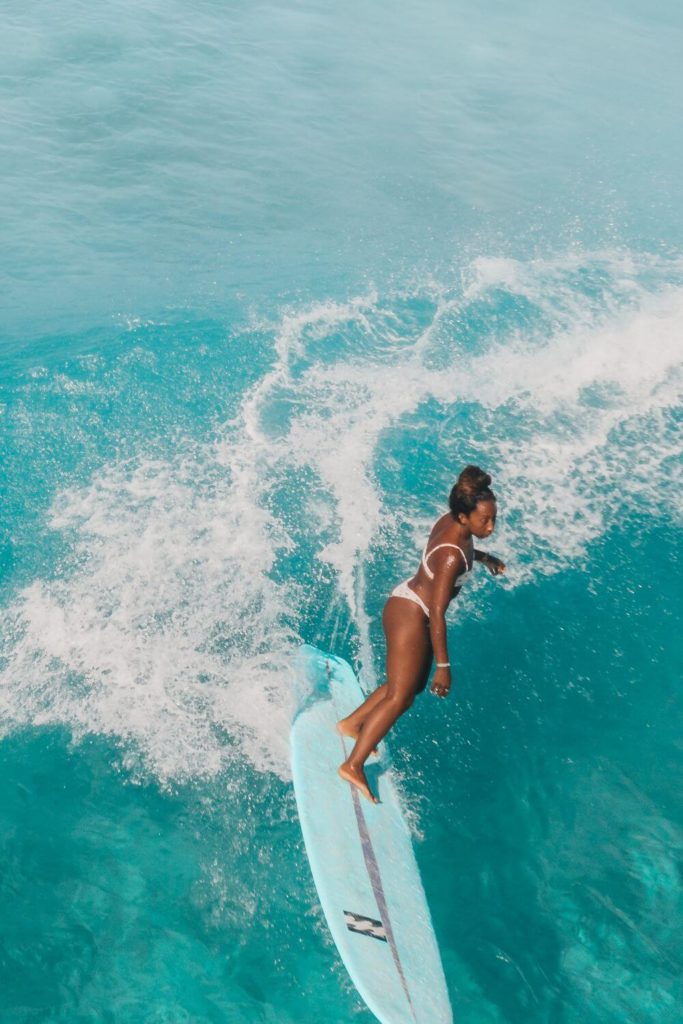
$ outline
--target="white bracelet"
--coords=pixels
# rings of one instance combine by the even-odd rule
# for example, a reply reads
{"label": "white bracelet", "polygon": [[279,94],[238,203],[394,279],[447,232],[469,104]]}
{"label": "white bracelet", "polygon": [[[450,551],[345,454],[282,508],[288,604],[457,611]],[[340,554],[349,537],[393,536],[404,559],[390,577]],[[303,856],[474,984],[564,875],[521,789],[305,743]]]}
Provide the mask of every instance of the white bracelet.
{"label": "white bracelet", "polygon": [[436,667],[439,668],[450,667],[450,662],[445,662],[447,663],[436,663]]}

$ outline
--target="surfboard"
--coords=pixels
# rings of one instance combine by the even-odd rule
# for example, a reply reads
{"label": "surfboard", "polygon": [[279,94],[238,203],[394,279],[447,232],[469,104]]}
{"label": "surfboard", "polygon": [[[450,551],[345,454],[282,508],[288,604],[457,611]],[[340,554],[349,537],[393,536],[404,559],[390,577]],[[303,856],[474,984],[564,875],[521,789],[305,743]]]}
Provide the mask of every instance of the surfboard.
{"label": "surfboard", "polygon": [[373,805],[336,774],[339,765],[349,753],[354,742],[337,734],[335,724],[365,699],[357,678],[347,662],[306,645],[302,648],[298,670],[304,674],[311,697],[294,720],[290,737],[294,788],[304,841],[318,895],[331,933],[344,964],[361,997],[382,1024],[453,1024],[442,964],[406,820],[402,812],[390,761],[383,744],[379,762],[371,758],[366,765],[367,778],[381,803]]}

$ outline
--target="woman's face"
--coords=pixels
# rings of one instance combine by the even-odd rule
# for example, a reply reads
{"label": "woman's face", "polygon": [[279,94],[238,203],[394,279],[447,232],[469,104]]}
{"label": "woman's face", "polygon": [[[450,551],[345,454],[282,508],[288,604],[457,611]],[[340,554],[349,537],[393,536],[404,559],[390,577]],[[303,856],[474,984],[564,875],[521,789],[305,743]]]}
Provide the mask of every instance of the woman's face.
{"label": "woman's face", "polygon": [[495,527],[497,508],[495,501],[488,500],[479,502],[469,516],[464,517],[466,522],[474,536],[481,539],[485,539],[491,535]]}

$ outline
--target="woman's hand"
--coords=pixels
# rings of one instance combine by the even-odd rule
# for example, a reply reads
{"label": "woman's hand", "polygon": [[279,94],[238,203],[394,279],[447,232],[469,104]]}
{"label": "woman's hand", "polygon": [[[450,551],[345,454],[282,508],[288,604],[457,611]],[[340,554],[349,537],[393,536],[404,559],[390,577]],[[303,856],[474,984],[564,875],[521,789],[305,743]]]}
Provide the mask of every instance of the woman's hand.
{"label": "woman's hand", "polygon": [[506,568],[505,563],[497,557],[487,553],[483,559],[485,565],[492,575],[496,576],[505,572]]}
{"label": "woman's hand", "polygon": [[450,668],[437,668],[432,679],[431,690],[432,693],[442,698],[447,696],[450,690],[451,684],[451,673]]}

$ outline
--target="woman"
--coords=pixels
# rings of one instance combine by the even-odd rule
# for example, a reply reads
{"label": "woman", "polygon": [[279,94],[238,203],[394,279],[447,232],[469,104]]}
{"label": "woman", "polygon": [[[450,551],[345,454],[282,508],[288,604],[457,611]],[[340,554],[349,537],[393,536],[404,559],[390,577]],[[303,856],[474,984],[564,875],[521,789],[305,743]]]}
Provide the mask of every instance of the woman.
{"label": "woman", "polygon": [[439,518],[431,532],[416,576],[396,586],[385,605],[382,619],[386,642],[386,682],[376,689],[358,709],[337,724],[339,732],[356,740],[353,751],[339,769],[341,778],[356,786],[373,804],[377,801],[368,784],[363,767],[366,759],[400,716],[412,703],[416,694],[424,690],[435,655],[437,664],[430,691],[438,696],[446,697],[451,687],[451,674],[446,639],[445,611],[471,574],[474,561],[481,561],[494,576],[503,573],[506,567],[500,559],[474,548],[473,537],[486,539],[493,533],[496,517],[496,499],[490,488],[491,478],[476,466],[466,466],[452,489],[449,500],[450,511]]}

